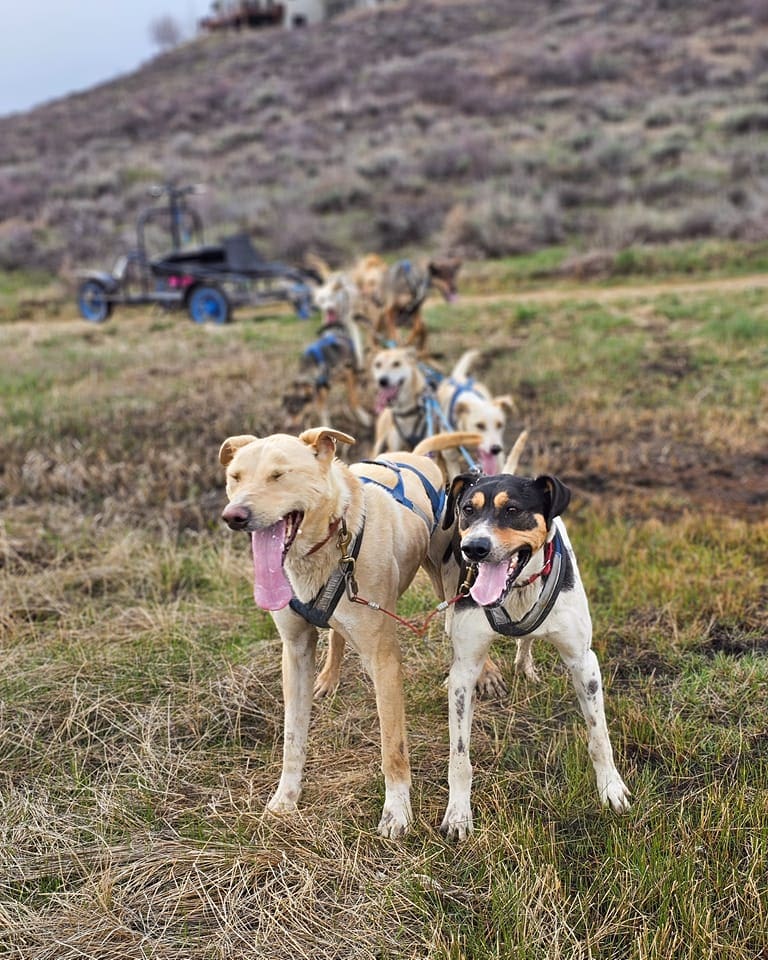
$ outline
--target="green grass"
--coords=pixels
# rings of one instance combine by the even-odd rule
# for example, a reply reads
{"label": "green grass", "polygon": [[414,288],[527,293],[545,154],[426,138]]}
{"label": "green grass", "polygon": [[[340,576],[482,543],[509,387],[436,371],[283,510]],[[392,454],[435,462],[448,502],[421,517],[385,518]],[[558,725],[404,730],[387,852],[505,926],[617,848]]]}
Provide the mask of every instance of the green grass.
{"label": "green grass", "polygon": [[[517,399],[510,433],[529,427],[523,470],[563,475],[575,494],[566,518],[590,599],[616,761],[634,796],[631,813],[619,818],[599,807],[582,721],[566,673],[545,643],[533,651],[542,680],[535,685],[513,674],[514,646],[500,639],[493,651],[511,688],[505,698],[478,702],[473,732],[475,834],[460,846],[446,842],[437,830],[446,804],[447,727],[444,680],[451,656],[439,616],[422,637],[402,628],[415,821],[402,843],[385,842],[374,833],[383,797],[374,691],[350,649],[337,693],[314,708],[304,792],[296,819],[265,817],[263,808],[280,775],[282,741],[280,650],[271,619],[252,604],[247,542],[218,524],[224,494],[217,447],[228,434],[281,429],[280,395],[313,328],[281,313],[242,314],[229,329],[211,331],[139,311],[94,330],[64,314],[3,326],[0,455],[0,952],[13,958],[248,957],[630,960],[755,960],[768,942],[768,750],[765,703],[768,686],[764,572],[767,566],[765,315],[762,295],[751,290],[604,291],[510,301],[507,287],[488,287],[482,302],[430,303],[426,316],[447,367],[473,342],[489,350],[483,381]],[[426,576],[420,574],[398,607],[401,615],[422,623],[435,604]],[[355,455],[364,456],[369,438],[361,429]],[[344,421],[343,399],[335,398],[334,416]]]}

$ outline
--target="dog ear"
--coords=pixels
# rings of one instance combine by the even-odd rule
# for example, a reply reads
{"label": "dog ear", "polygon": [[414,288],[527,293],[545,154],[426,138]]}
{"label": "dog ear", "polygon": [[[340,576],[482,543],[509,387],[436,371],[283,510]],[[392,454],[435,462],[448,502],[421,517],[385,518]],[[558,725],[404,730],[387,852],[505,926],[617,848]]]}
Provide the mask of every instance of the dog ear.
{"label": "dog ear", "polygon": [[242,447],[258,439],[258,438],[252,435],[241,435],[228,438],[222,444],[219,451],[219,461],[221,465],[226,467],[231,461],[238,450]]}
{"label": "dog ear", "polygon": [[322,461],[331,460],[335,454],[337,442],[352,444],[356,442],[353,437],[340,431],[321,427],[306,430],[299,435],[299,440],[314,448],[316,457]]}
{"label": "dog ear", "polygon": [[494,397],[492,402],[507,413],[514,413],[517,409],[515,402],[511,395],[507,394]]}
{"label": "dog ear", "polygon": [[561,515],[565,510],[570,502],[571,494],[570,489],[556,477],[549,475],[541,475],[535,478],[534,484],[543,494],[548,505],[545,515],[548,527],[555,517]]}
{"label": "dog ear", "polygon": [[474,472],[457,475],[453,480],[448,490],[447,498],[443,520],[443,529],[448,530],[453,522],[457,501],[467,486],[473,485],[480,475]]}

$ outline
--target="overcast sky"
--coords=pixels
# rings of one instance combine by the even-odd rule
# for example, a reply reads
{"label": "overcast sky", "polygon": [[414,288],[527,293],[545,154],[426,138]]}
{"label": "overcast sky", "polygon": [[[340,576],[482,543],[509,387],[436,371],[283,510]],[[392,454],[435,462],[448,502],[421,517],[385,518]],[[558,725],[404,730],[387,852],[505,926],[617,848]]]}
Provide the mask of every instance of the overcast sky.
{"label": "overcast sky", "polygon": [[86,89],[123,73],[130,72],[159,51],[151,39],[150,25],[161,16],[172,16],[187,36],[193,35],[196,22],[210,10],[209,0],[0,0],[0,115],[23,110],[69,93]]}

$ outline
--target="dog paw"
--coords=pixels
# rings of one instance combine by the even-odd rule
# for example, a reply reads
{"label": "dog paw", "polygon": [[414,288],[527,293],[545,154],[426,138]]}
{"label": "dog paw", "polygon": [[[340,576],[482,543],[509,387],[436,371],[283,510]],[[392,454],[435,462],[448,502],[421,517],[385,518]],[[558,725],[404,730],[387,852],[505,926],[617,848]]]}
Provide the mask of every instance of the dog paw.
{"label": "dog paw", "polygon": [[280,815],[285,815],[294,813],[297,809],[297,803],[298,795],[286,792],[282,792],[278,790],[269,801],[266,808],[269,813]]}
{"label": "dog paw", "polygon": [[385,806],[377,829],[378,834],[388,839],[397,839],[405,835],[408,830],[411,819],[410,807],[402,806],[396,807]]}
{"label": "dog paw", "polygon": [[449,804],[440,828],[441,832],[448,840],[463,841],[473,833],[473,818],[471,808],[456,804]]}
{"label": "dog paw", "polygon": [[335,692],[338,687],[340,680],[340,673],[337,671],[329,670],[324,668],[318,674],[315,680],[313,691],[314,700],[318,700],[331,695]]}
{"label": "dog paw", "polygon": [[534,665],[532,658],[530,656],[519,662],[515,660],[515,671],[524,675],[531,683],[538,683],[540,680],[540,676]]}
{"label": "dog paw", "polygon": [[610,805],[614,812],[619,813],[627,812],[631,808],[630,797],[630,792],[617,772],[600,787],[600,795],[601,801],[604,806]]}
{"label": "dog paw", "polygon": [[489,699],[496,698],[501,698],[507,695],[508,689],[501,672],[499,668],[491,658],[487,658],[483,667],[481,673],[476,682],[475,688],[479,696]]}

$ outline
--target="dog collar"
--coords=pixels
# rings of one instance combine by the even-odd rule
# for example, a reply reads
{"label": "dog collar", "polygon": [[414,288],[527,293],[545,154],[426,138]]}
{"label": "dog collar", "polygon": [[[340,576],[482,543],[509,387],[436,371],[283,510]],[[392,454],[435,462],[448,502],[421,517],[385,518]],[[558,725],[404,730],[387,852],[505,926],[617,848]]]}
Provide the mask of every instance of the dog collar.
{"label": "dog collar", "polygon": [[338,564],[323,587],[309,603],[304,603],[294,596],[289,602],[289,607],[309,623],[317,627],[326,628],[330,626],[329,622],[345,590],[351,597],[357,593],[357,585],[354,577],[355,563],[360,550],[365,524],[365,517],[357,534],[349,535],[344,518],[339,518],[340,528],[337,542],[341,555]]}
{"label": "dog collar", "polygon": [[544,621],[551,611],[561,591],[570,567],[570,562],[565,551],[560,531],[556,529],[554,535],[545,548],[545,563],[543,568],[522,583],[512,585],[522,589],[541,577],[543,583],[543,587],[535,603],[521,619],[513,620],[502,603],[482,608],[489,624],[496,633],[509,637],[522,637],[533,633]]}
{"label": "dog collar", "polygon": [[309,557],[323,547],[332,537],[338,529],[342,521],[341,516],[330,524],[328,534],[324,539],[313,546],[304,556]]}

